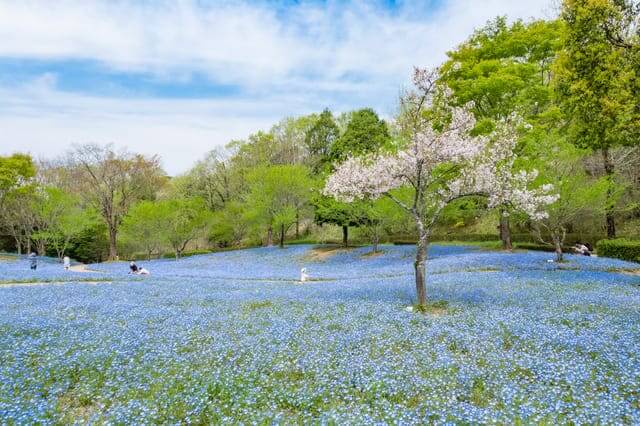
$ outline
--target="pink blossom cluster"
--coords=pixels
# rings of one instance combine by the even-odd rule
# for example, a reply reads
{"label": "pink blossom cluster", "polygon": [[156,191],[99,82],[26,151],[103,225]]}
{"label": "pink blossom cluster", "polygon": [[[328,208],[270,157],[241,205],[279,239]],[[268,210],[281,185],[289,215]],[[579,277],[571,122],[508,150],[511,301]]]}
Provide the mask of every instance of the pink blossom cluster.
{"label": "pink blossom cluster", "polygon": [[435,215],[448,203],[458,198],[471,195],[482,195],[488,197],[490,206],[505,205],[524,212],[534,219],[546,218],[545,206],[558,200],[550,184],[531,189],[531,184],[537,176],[537,171],[514,171],[516,136],[515,127],[516,121],[514,116],[498,124],[495,131],[491,135],[475,136],[470,133],[476,124],[471,105],[449,109],[450,118],[442,130],[435,130],[432,121],[423,111],[429,107],[434,88],[434,74],[417,68],[414,74],[415,90],[405,95],[402,101],[403,113],[396,123],[401,135],[406,135],[407,143],[395,153],[373,155],[357,158],[350,158],[338,166],[326,183],[324,193],[347,202],[357,199],[377,198],[383,195],[391,195],[392,190],[409,185],[419,194],[413,206],[402,205],[414,213]]}

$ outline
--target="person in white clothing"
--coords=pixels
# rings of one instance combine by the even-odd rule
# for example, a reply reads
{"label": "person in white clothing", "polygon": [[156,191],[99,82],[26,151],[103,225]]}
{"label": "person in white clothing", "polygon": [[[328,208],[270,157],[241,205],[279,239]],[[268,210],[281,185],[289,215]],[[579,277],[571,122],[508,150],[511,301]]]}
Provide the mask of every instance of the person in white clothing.
{"label": "person in white clothing", "polygon": [[580,242],[577,242],[574,247],[575,252],[578,254],[586,256],[591,256],[591,253],[590,248]]}
{"label": "person in white clothing", "polygon": [[67,256],[66,255],[63,259],[63,264],[64,270],[69,270],[71,265],[71,261],[69,257]]}

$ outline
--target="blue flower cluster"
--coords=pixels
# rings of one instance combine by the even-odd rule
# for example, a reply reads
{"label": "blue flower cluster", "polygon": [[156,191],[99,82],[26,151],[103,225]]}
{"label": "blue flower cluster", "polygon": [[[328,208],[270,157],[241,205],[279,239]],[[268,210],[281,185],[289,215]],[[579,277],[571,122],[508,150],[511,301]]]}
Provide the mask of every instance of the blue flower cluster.
{"label": "blue flower cluster", "polygon": [[37,266],[36,270],[30,270],[30,261],[27,256],[18,256],[10,254],[0,254],[0,284],[5,283],[28,282],[64,282],[80,280],[99,279],[105,279],[109,278],[103,273],[87,272],[80,274],[76,272],[64,270],[62,263],[56,259],[45,257],[37,257]]}
{"label": "blue flower cluster", "polygon": [[[285,249],[263,248],[197,256],[180,260],[139,262],[152,273],[143,279],[129,275],[126,261],[90,266],[112,280],[109,285],[74,284],[0,287],[0,423],[107,423],[111,424],[198,423],[336,423],[341,424],[512,423],[639,424],[640,416],[640,277],[619,271],[637,269],[639,265],[608,259],[569,256],[565,264],[548,263],[551,254],[532,252],[506,254],[453,246],[431,247],[427,283],[429,299],[443,301],[423,315],[404,310],[414,300],[413,246],[384,246],[382,255],[369,255],[369,248],[327,253],[302,245]],[[27,263],[0,261],[2,280],[21,278],[18,267]],[[301,267],[306,267],[312,281],[302,284],[296,282]],[[57,274],[44,268],[35,273],[48,277]]]}

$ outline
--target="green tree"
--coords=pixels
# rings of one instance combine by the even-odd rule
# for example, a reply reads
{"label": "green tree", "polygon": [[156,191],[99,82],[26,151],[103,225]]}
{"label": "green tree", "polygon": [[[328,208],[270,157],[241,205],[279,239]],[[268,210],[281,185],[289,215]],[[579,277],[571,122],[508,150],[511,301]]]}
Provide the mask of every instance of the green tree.
{"label": "green tree", "polygon": [[307,148],[308,154],[307,162],[315,175],[326,169],[329,161],[332,146],[339,136],[339,130],[330,111],[326,108],[320,115],[315,123],[305,134],[305,144]]}
{"label": "green tree", "polygon": [[561,18],[564,22],[563,47],[555,64],[555,86],[558,97],[569,121],[569,138],[574,144],[600,153],[603,169],[608,182],[606,209],[606,228],[609,239],[616,236],[615,214],[616,198],[615,165],[611,158],[611,150],[617,146],[637,144],[640,139],[640,69],[633,49],[628,49],[613,42],[607,28],[620,26],[625,20],[625,2],[613,0],[564,0]]}
{"label": "green tree", "polygon": [[359,227],[368,222],[367,212],[370,207],[368,202],[364,201],[349,203],[340,202],[331,197],[319,194],[313,198],[314,212],[314,222],[320,225],[327,224],[337,225],[342,228],[342,243],[344,247],[348,247],[349,241],[349,227]]}
{"label": "green tree", "polygon": [[390,145],[391,139],[387,125],[371,108],[366,108],[354,112],[351,116],[345,131],[333,144],[330,151],[330,161],[339,163],[345,160],[350,156],[358,156],[369,153],[378,151]]}
{"label": "green tree", "polygon": [[127,246],[145,252],[148,261],[154,253],[160,254],[163,246],[167,243],[166,238],[166,234],[168,223],[168,219],[170,212],[166,203],[161,203],[149,201],[141,201],[134,205],[129,211],[123,221],[121,229],[122,237],[121,242]]}
{"label": "green tree", "polygon": [[179,260],[188,244],[197,238],[206,236],[206,232],[211,222],[211,216],[205,205],[204,200],[197,198],[189,198],[185,199],[172,199],[156,202],[158,208],[163,217],[163,234],[175,253],[176,260]]}
{"label": "green tree", "polygon": [[[348,118],[344,133],[335,141],[331,147],[328,160],[334,165],[343,161],[352,156],[359,156],[380,151],[390,147],[392,141],[386,123],[371,109],[367,108],[343,115],[344,119]],[[348,247],[349,227],[360,226],[368,222],[367,212],[370,208],[368,201],[345,203],[337,201],[331,197],[319,195],[314,197],[315,217],[315,222],[319,224],[333,224],[341,227],[343,236],[343,246]]]}
{"label": "green tree", "polygon": [[279,122],[270,129],[270,134],[273,135],[273,146],[271,152],[271,159],[270,164],[274,165],[295,164],[299,165],[304,164],[306,154],[305,137],[310,128],[315,124],[318,119],[317,114],[313,114],[297,117],[286,117]]}
{"label": "green tree", "polygon": [[31,157],[26,154],[14,154],[10,156],[0,156],[0,210],[2,209],[5,198],[10,192],[20,187],[28,184],[31,179],[35,176],[36,170]]}
{"label": "green tree", "polygon": [[232,164],[232,155],[233,151],[227,148],[219,148],[209,151],[203,160],[197,162],[192,169],[185,174],[171,180],[176,198],[199,197],[203,199],[208,209],[212,211],[217,211],[223,209],[227,203],[237,199],[242,189],[242,177],[238,168]]}
{"label": "green tree", "polygon": [[226,148],[235,151],[232,160],[233,165],[243,171],[247,171],[256,166],[277,165],[286,165],[303,164],[306,150],[305,143],[305,136],[308,130],[313,126],[317,119],[316,114],[306,116],[285,118],[273,126],[268,132],[260,131],[249,136],[248,140],[240,140],[232,141]]}
{"label": "green tree", "polygon": [[[451,89],[455,106],[461,106],[473,101],[473,111],[478,121],[476,133],[489,133],[494,129],[495,123],[506,118],[515,111],[529,122],[535,124],[540,116],[555,108],[553,101],[553,89],[551,83],[551,66],[561,46],[561,24],[557,21],[535,21],[528,23],[518,21],[508,25],[505,17],[498,17],[476,32],[465,42],[455,50],[447,53],[449,58],[441,68],[440,82]],[[501,206],[500,211],[500,234],[504,249],[512,249],[507,206]],[[560,116],[555,125],[563,124]],[[536,143],[544,143],[544,140],[537,140]]]}
{"label": "green tree", "polygon": [[14,240],[18,254],[29,253],[32,251],[32,240],[33,234],[37,229],[37,223],[34,208],[37,204],[37,194],[35,185],[28,184],[13,188],[4,195],[3,205],[0,209],[0,230],[6,235],[11,236]]}
{"label": "green tree", "polygon": [[605,179],[593,180],[585,171],[583,163],[584,153],[579,149],[563,140],[558,140],[554,146],[547,147],[544,152],[539,153],[536,167],[540,172],[539,180],[554,185],[554,191],[560,196],[557,201],[546,208],[548,216],[533,223],[534,234],[540,242],[553,247],[556,254],[556,261],[563,262],[563,249],[568,228],[579,218],[584,218],[588,215],[595,215],[601,212],[606,198],[607,183]]}
{"label": "green tree", "polygon": [[246,201],[249,212],[249,217],[256,223],[267,227],[267,234],[266,245],[273,245],[273,230],[279,231],[279,245],[283,248],[287,230],[299,220],[300,215],[306,213],[314,184],[306,167],[297,165],[278,165],[280,166],[261,167],[254,170],[248,177],[250,188]]}
{"label": "green tree", "polygon": [[223,247],[234,246],[240,245],[248,233],[249,226],[246,213],[245,205],[239,201],[232,201],[225,204],[225,208],[214,213],[212,217],[211,227],[209,235],[209,240]]}
{"label": "green tree", "polygon": [[158,157],[145,157],[139,154],[134,154],[126,151],[116,152],[111,146],[101,147],[97,145],[88,144],[76,147],[69,155],[69,176],[78,193],[99,212],[107,227],[109,235],[109,260],[117,259],[117,237],[120,226],[130,207],[138,201],[145,199],[153,199],[157,190],[165,181],[164,174],[160,166]]}
{"label": "green tree", "polygon": [[40,195],[34,201],[33,208],[38,229],[33,235],[34,239],[42,244],[40,251],[44,253],[44,244],[48,245],[54,249],[59,260],[63,258],[73,239],[80,234],[95,221],[95,216],[81,207],[79,197],[54,187],[43,188]]}
{"label": "green tree", "polygon": [[390,233],[395,225],[402,222],[407,214],[399,208],[393,201],[388,198],[381,198],[368,203],[364,207],[366,214],[366,220],[361,228],[363,232],[369,239],[373,247],[373,252],[377,254],[381,239]]}
{"label": "green tree", "polygon": [[[102,220],[96,220],[77,235],[73,237],[67,250],[67,254],[72,258],[85,263],[102,262],[108,258],[109,248],[109,242],[107,228]],[[97,213],[93,213],[95,217],[99,217]]]}

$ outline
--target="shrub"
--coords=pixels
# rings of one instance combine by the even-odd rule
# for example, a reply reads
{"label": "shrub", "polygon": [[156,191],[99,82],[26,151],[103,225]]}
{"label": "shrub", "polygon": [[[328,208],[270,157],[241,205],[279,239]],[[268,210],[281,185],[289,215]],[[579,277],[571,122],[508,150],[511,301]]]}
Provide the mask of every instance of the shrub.
{"label": "shrub", "polygon": [[640,241],[634,240],[617,239],[613,240],[602,240],[597,243],[597,252],[599,256],[616,258],[629,261],[640,262]]}
{"label": "shrub", "polygon": [[[192,250],[183,252],[180,257],[185,258],[183,257],[188,257],[198,255],[209,254],[213,252],[215,250],[205,249],[199,249],[195,250]],[[175,258],[175,254],[176,253],[173,252],[169,253],[164,253],[161,257],[167,259],[171,258]]]}

